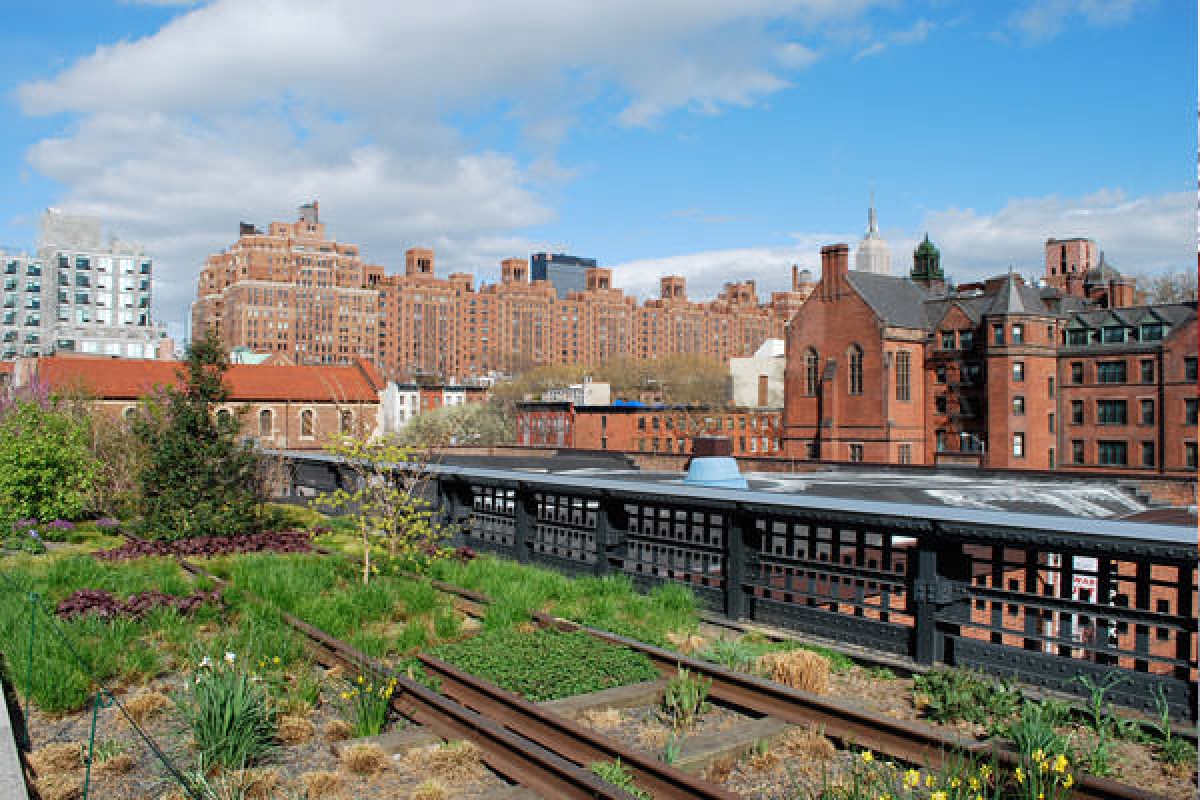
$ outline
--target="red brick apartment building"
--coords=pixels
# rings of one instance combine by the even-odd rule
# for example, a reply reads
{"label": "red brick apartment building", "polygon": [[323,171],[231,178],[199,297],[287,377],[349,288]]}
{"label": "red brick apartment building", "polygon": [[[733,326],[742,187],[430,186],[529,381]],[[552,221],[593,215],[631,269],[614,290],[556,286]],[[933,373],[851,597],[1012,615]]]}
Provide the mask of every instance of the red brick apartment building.
{"label": "red brick apartment building", "polygon": [[[298,450],[321,449],[331,436],[342,433],[360,435],[375,431],[384,381],[372,364],[361,360],[349,366],[231,365],[225,376],[231,399],[217,413],[241,414],[244,435],[255,438],[262,446]],[[134,414],[140,399],[153,394],[160,387],[177,385],[181,362],[77,356],[54,356],[15,361],[13,387],[19,388],[40,382],[53,392],[80,391],[92,398],[97,408],[114,416]]]}
{"label": "red brick apartment building", "polygon": [[1032,287],[1014,273],[947,290],[937,249],[927,238],[917,247],[909,278],[849,271],[846,244],[822,247],[822,276],[815,290],[788,327],[784,423],[785,453],[792,458],[875,463],[966,464],[985,467],[1042,470],[1064,469],[1132,473],[1195,474],[1197,462],[1197,334],[1195,302],[1135,306],[1133,282],[1105,263],[1092,239],[1047,240],[1045,280]]}
{"label": "red brick apartment building", "polygon": [[517,442],[518,446],[568,448],[668,454],[691,454],[693,436],[725,436],[731,440],[734,454],[743,456],[782,455],[781,412],[740,410],[722,411],[699,408],[629,405],[577,406],[568,402],[528,402],[517,405]]}
{"label": "red brick apartment building", "polygon": [[195,336],[214,326],[226,346],[286,355],[301,364],[348,364],[361,357],[373,362],[388,380],[410,380],[424,375],[464,382],[496,372],[514,373],[541,364],[598,364],[617,355],[650,358],[677,353],[702,354],[722,361],[752,354],[766,338],[782,338],[785,324],[813,288],[807,273],[793,268],[792,288],[760,302],[753,281],[728,284],[715,300],[701,304],[688,299],[683,276],[667,276],[661,279],[661,297],[641,304],[613,286],[609,268],[588,269],[585,289],[559,299],[551,283],[531,280],[527,259],[504,259],[499,283],[476,288],[468,272],[436,277],[434,251],[420,247],[406,251],[403,274],[388,275],[383,267],[363,264],[357,247],[329,239],[315,202],[301,207],[297,223],[272,222],[265,233],[242,223],[238,240],[225,251],[209,257],[201,273],[191,316]]}

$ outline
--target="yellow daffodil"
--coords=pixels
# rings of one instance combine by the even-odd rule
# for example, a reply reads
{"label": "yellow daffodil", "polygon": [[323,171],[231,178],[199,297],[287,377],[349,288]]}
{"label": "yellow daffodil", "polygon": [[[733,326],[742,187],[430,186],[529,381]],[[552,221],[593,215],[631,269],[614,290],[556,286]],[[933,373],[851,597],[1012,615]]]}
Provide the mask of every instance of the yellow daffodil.
{"label": "yellow daffodil", "polygon": [[363,675],[359,675],[356,680],[357,683],[361,685],[365,682]]}
{"label": "yellow daffodil", "polygon": [[947,796],[946,792],[942,791],[936,791],[931,794],[930,800],[947,800]]}
{"label": "yellow daffodil", "polygon": [[1024,783],[1024,772],[1019,765],[1014,771],[1014,775],[1019,785]]}
{"label": "yellow daffodil", "polygon": [[976,776],[971,776],[968,782],[971,790],[976,791],[980,789],[981,785],[980,781]]}
{"label": "yellow daffodil", "polygon": [[1033,752],[1032,757],[1035,761],[1040,761],[1044,759],[1045,755],[1044,751],[1040,747]]}
{"label": "yellow daffodil", "polygon": [[869,764],[874,761],[874,757],[871,751],[864,751],[861,756],[863,763]]}
{"label": "yellow daffodil", "polygon": [[1059,754],[1055,759],[1053,767],[1055,772],[1060,773],[1065,772],[1069,765],[1069,762],[1065,755]]}
{"label": "yellow daffodil", "polygon": [[919,771],[912,769],[908,769],[904,775],[904,785],[908,788],[916,788],[919,784],[920,778]]}
{"label": "yellow daffodil", "polygon": [[1065,778],[1062,783],[1063,787],[1068,789],[1072,787],[1074,783],[1073,775],[1068,774]]}
{"label": "yellow daffodil", "polygon": [[342,692],[340,696],[341,696],[341,699],[346,700],[350,698],[350,694],[347,692]]}
{"label": "yellow daffodil", "polygon": [[928,788],[932,788],[936,784],[936,780],[935,776],[931,774],[927,774],[925,778],[925,786]]}
{"label": "yellow daffodil", "polygon": [[274,656],[276,657],[273,657],[272,661],[275,665],[279,665],[281,662],[281,658],[278,656]]}
{"label": "yellow daffodil", "polygon": [[962,784],[961,779],[957,777],[953,777],[950,782],[950,786],[955,789],[960,788]]}

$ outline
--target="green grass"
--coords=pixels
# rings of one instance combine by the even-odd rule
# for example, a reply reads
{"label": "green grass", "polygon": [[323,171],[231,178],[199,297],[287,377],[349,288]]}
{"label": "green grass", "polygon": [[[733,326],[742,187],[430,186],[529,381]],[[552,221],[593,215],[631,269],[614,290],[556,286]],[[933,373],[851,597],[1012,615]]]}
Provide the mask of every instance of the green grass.
{"label": "green grass", "polygon": [[563,632],[550,629],[540,629],[531,633],[520,633],[516,631],[487,631],[472,639],[433,648],[429,654],[536,702],[563,698],[658,678],[659,673],[645,655],[600,641],[582,632]]}
{"label": "green grass", "polygon": [[529,620],[532,613],[542,611],[608,631],[660,646],[667,645],[666,633],[695,631],[699,623],[698,605],[692,592],[684,586],[673,584],[661,586],[646,594],[639,594],[626,576],[570,578],[553,571],[490,556],[482,556],[465,564],[450,560],[436,561],[430,568],[431,576],[458,586],[483,592],[493,598],[483,622],[485,630],[504,630]]}
{"label": "green grass", "polygon": [[828,648],[791,641],[773,641],[763,636],[752,633],[737,639],[722,639],[713,641],[703,650],[697,654],[700,658],[717,663],[738,671],[756,673],[756,661],[765,654],[803,649],[820,654],[829,661],[831,672],[842,673],[852,668],[854,663],[849,657]]}

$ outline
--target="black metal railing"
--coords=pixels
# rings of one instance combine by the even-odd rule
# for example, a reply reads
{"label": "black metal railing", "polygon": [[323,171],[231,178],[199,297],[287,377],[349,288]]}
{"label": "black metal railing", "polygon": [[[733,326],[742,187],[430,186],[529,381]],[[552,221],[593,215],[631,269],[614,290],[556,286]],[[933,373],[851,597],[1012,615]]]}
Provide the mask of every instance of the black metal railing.
{"label": "black metal railing", "polygon": [[[1195,720],[1197,664],[1197,538],[1190,527],[690,487],[669,483],[459,467],[434,467],[433,489],[442,519],[457,526],[461,544],[579,575],[624,574],[642,589],[673,582],[689,586],[706,606],[731,618],[761,622],[904,657],[924,666],[939,663],[975,668],[1049,689],[1085,694],[1080,676],[1094,678],[1115,670],[1124,678],[1109,694],[1116,703],[1151,711],[1160,692],[1178,717]],[[344,486],[353,478],[330,456],[292,453],[290,494],[302,497]]]}

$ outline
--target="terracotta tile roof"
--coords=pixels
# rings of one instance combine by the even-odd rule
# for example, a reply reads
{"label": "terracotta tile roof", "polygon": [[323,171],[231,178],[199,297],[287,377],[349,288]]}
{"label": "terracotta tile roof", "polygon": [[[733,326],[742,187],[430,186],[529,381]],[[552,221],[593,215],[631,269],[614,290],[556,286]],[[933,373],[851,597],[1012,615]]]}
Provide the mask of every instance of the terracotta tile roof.
{"label": "terracotta tile roof", "polygon": [[[354,366],[299,366],[237,365],[230,367],[225,377],[233,402],[261,401],[378,402],[378,393],[384,383],[375,369],[365,362]],[[172,361],[70,357],[56,356],[40,358],[36,367],[40,379],[54,389],[80,388],[100,399],[136,399],[151,393],[157,388],[177,384],[182,362]]]}

